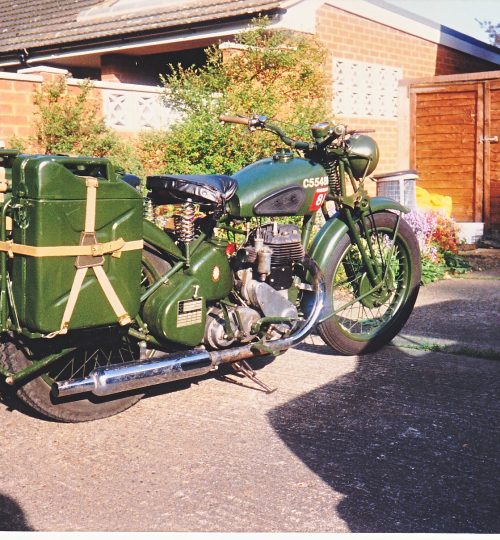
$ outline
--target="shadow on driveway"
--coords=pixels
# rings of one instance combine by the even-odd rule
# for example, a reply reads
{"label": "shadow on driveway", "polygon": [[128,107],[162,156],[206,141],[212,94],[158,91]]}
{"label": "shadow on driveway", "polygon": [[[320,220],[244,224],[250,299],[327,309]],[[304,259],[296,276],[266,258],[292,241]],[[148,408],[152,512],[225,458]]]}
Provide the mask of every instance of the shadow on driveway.
{"label": "shadow on driveway", "polygon": [[[394,347],[387,347],[378,353],[361,358],[355,371],[273,409],[269,414],[269,420],[277,434],[308,467],[336,491],[346,495],[338,507],[338,513],[353,532],[500,532],[499,491],[499,472],[500,441],[498,435],[498,399],[500,362],[419,351],[412,356]],[[326,346],[300,345],[319,354],[326,354]]]}
{"label": "shadow on driveway", "polygon": [[27,523],[23,512],[18,503],[11,498],[5,495],[0,493],[0,531],[30,531],[34,530]]}

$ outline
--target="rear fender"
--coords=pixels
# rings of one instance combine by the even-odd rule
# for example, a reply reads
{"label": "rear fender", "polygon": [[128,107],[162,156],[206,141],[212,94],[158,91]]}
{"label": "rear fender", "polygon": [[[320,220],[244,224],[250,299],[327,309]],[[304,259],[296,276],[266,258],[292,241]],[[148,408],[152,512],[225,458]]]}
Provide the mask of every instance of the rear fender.
{"label": "rear fender", "polygon": [[171,237],[158,227],[149,221],[144,219],[143,226],[143,235],[144,241],[152,245],[156,248],[172,256],[177,260],[184,260],[185,258],[179,248],[174,242]]}

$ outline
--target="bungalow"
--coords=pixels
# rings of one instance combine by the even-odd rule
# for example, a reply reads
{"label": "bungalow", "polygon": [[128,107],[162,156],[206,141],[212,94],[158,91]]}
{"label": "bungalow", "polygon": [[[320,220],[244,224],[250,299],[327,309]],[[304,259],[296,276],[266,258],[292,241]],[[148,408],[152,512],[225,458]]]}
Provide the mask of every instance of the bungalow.
{"label": "bungalow", "polygon": [[[27,131],[31,89],[50,71],[66,69],[76,78],[91,77],[102,93],[103,109],[110,126],[128,131],[160,126],[170,121],[175,112],[158,111],[158,74],[164,72],[168,63],[201,64],[205,61],[204,48],[213,43],[229,42],[259,14],[268,16],[274,26],[316,35],[329,51],[325,69],[331,80],[334,112],[337,118],[353,128],[373,128],[382,151],[379,172],[416,167],[426,173],[420,180],[424,187],[439,186],[440,193],[451,195],[456,201],[453,214],[461,220],[495,223],[500,219],[489,214],[499,212],[496,200],[500,179],[495,134],[484,131],[498,125],[497,86],[500,75],[500,49],[428,20],[381,0],[187,0],[84,0],[62,3],[52,0],[42,0],[34,4],[25,0],[5,7],[0,16],[0,139]],[[417,114],[419,105],[430,99],[437,83],[458,81],[469,73],[476,73],[476,92],[463,108],[459,97],[456,110],[448,109],[450,121],[441,125],[440,132],[455,133],[453,113],[459,111],[475,121],[460,124],[461,137],[451,140],[458,155],[462,149],[475,152],[474,163],[460,176],[447,174],[442,168],[438,180],[429,167],[428,130],[419,130],[419,114],[425,116],[424,125],[432,125],[433,108]],[[478,149],[490,154],[476,156]],[[463,93],[464,84],[456,86]],[[483,139],[478,139],[478,125]],[[485,172],[484,162],[491,169]],[[421,90],[427,84],[428,92]]]}

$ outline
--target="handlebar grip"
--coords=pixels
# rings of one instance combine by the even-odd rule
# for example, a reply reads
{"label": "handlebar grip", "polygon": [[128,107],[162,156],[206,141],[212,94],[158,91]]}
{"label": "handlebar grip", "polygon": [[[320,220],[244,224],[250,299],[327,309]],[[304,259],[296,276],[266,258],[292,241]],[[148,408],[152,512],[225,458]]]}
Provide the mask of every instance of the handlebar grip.
{"label": "handlebar grip", "polygon": [[240,124],[248,126],[250,121],[250,119],[249,118],[233,116],[219,115],[219,120],[222,122],[238,124]]}
{"label": "handlebar grip", "polygon": [[312,145],[311,147],[310,143],[303,141],[293,141],[291,145],[293,149],[294,148],[295,148],[299,150],[310,150],[312,149]]}
{"label": "handlebar grip", "polygon": [[371,133],[377,131],[374,129],[361,129],[359,130],[351,130],[346,132],[346,134],[350,135],[359,134]]}

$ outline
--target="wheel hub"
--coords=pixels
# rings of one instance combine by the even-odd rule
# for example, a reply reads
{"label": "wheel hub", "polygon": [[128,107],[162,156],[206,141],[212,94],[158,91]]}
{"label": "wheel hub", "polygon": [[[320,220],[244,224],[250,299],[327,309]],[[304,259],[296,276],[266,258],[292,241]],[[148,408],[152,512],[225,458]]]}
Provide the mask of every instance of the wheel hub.
{"label": "wheel hub", "polygon": [[389,298],[394,290],[394,276],[392,270],[389,268],[386,275],[385,281],[379,289],[371,293],[367,294],[373,288],[367,274],[364,273],[360,281],[359,292],[359,296],[367,295],[360,299],[360,303],[366,307],[371,308],[377,308],[384,304]]}

